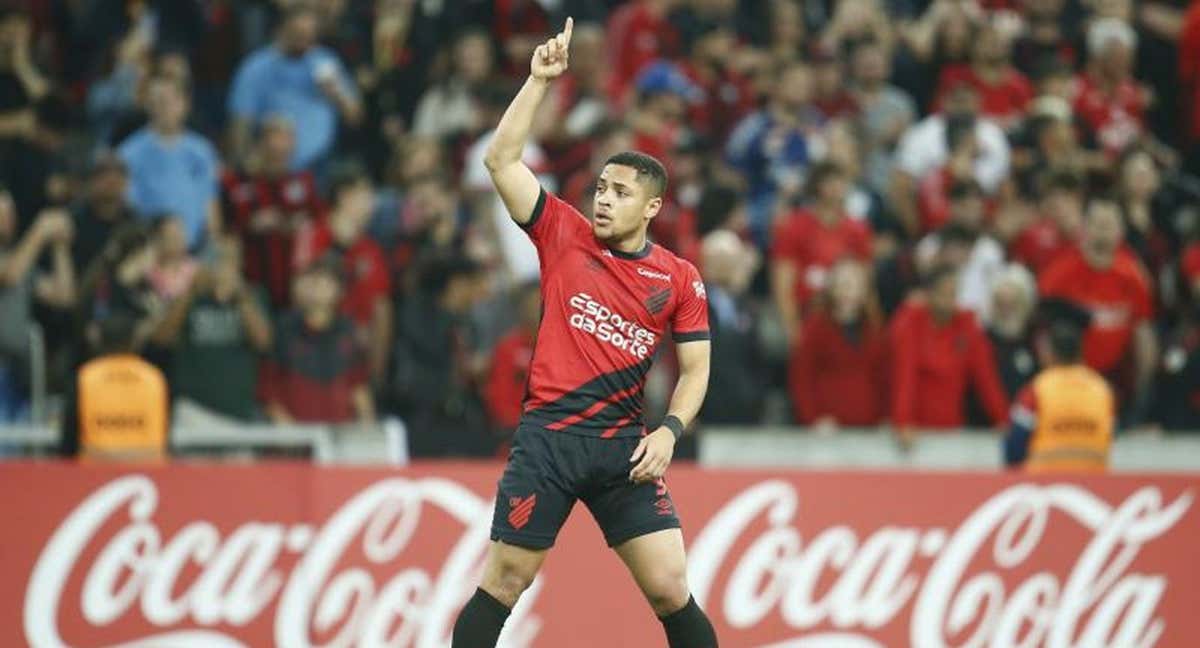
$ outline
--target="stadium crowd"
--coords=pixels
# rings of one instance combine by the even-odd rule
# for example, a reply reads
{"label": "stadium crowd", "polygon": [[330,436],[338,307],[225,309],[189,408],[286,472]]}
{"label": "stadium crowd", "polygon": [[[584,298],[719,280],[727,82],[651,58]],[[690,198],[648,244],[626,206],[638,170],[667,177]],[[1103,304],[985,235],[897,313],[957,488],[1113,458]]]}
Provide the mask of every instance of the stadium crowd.
{"label": "stadium crowd", "polygon": [[[1092,311],[1084,355],[1117,391],[1125,430],[1200,428],[1200,2],[1107,0],[256,0],[8,0],[0,14],[0,422],[28,418],[29,330],[44,332],[50,387],[71,405],[77,367],[116,338],[164,370],[172,397],[234,420],[288,422],[406,421],[414,455],[491,455],[516,424],[539,317],[537,256],[492,189],[483,161],[491,130],[526,74],[532,49],[572,15],[576,24],[569,73],[555,84],[524,158],[545,185],[588,214],[598,166],[613,152],[633,148],[659,157],[671,173],[668,201],[650,228],[655,241],[698,265],[707,283],[715,360],[703,424],[803,423],[821,431],[888,424],[901,433],[1004,424],[1011,399],[1039,368],[1032,340],[1039,298],[1059,296]],[[668,352],[658,365],[660,393],[673,364]]]}

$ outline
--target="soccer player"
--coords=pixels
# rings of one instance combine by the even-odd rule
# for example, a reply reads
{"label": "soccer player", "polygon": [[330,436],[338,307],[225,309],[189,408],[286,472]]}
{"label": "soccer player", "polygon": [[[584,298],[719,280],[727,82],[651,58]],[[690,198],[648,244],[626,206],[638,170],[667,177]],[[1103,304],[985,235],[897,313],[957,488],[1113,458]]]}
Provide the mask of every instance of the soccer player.
{"label": "soccer player", "polygon": [[[671,648],[713,648],[718,645],[711,623],[688,592],[683,536],[663,475],[671,459],[675,443],[701,406],[707,388],[710,349],[705,289],[695,267],[647,240],[647,225],[661,208],[667,178],[661,163],[638,152],[621,152],[608,160],[597,181],[592,222],[570,205],[544,190],[520,158],[538,107],[553,80],[567,69],[572,22],[569,18],[563,31],[535,49],[529,77],[501,119],[485,159],[490,175],[512,218],[527,232],[539,251],[543,308],[522,414],[507,466],[499,483],[489,548],[481,584],[457,618],[452,648],[489,648],[494,646],[511,609],[536,575],[576,499],[582,500],[660,618]],[[657,346],[669,330],[677,346],[681,374],[662,425],[648,434],[643,422],[642,389]]]}

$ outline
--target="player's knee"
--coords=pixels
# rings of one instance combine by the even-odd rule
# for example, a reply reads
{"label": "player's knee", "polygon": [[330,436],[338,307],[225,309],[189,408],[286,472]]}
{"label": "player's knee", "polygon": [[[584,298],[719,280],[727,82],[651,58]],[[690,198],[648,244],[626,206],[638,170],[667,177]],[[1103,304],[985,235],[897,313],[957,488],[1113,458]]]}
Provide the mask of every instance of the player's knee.
{"label": "player's knee", "polygon": [[490,569],[486,570],[481,587],[495,598],[510,608],[514,606],[521,595],[532,583],[536,575],[536,570],[531,569],[517,561],[506,560],[500,557]]}
{"label": "player's knee", "polygon": [[652,608],[658,616],[665,616],[675,612],[686,606],[690,597],[685,571],[681,569],[667,569],[659,569],[646,580],[645,594]]}

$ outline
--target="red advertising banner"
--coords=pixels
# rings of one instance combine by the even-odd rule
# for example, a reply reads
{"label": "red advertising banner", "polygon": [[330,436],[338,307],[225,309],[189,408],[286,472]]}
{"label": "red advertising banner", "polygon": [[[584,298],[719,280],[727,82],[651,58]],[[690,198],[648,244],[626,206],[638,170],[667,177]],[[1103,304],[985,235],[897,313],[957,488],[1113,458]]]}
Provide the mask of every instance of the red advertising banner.
{"label": "red advertising banner", "polygon": [[[676,465],[668,476],[688,540],[690,586],[715,623],[724,648],[1195,647],[1200,641],[1200,515],[1194,499],[1200,490],[1200,476],[1055,478],[1023,479],[1015,475],[933,473],[711,471]],[[0,646],[71,647],[446,647],[457,610],[473,592],[486,546],[499,464],[427,464],[396,470],[315,467],[301,464],[177,465],[142,469],[45,463],[0,463],[0,519],[4,522],[0,567]],[[509,620],[502,646],[567,648],[663,646],[663,632],[618,559],[607,548],[585,509],[577,507],[539,577]]]}

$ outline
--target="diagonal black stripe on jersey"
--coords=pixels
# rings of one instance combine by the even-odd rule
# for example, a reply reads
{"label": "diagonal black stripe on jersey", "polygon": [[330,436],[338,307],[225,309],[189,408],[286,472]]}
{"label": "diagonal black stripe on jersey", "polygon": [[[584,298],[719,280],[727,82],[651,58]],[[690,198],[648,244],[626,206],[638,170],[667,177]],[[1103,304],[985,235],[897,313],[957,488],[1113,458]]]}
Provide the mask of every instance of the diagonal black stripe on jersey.
{"label": "diagonal black stripe on jersey", "polygon": [[653,294],[646,299],[644,303],[650,313],[656,315],[663,309],[669,300],[671,292],[669,287]]}
{"label": "diagonal black stripe on jersey", "polygon": [[580,422],[591,427],[610,428],[629,416],[633,418],[627,424],[639,423],[644,401],[643,393],[641,389],[627,396],[607,405],[597,412],[586,421]]}
{"label": "diagonal black stripe on jersey", "polygon": [[552,423],[584,412],[598,402],[607,400],[615,395],[634,387],[638,387],[636,394],[640,394],[643,381],[653,361],[652,357],[636,364],[601,375],[566,393],[553,401],[525,414],[532,419]]}

